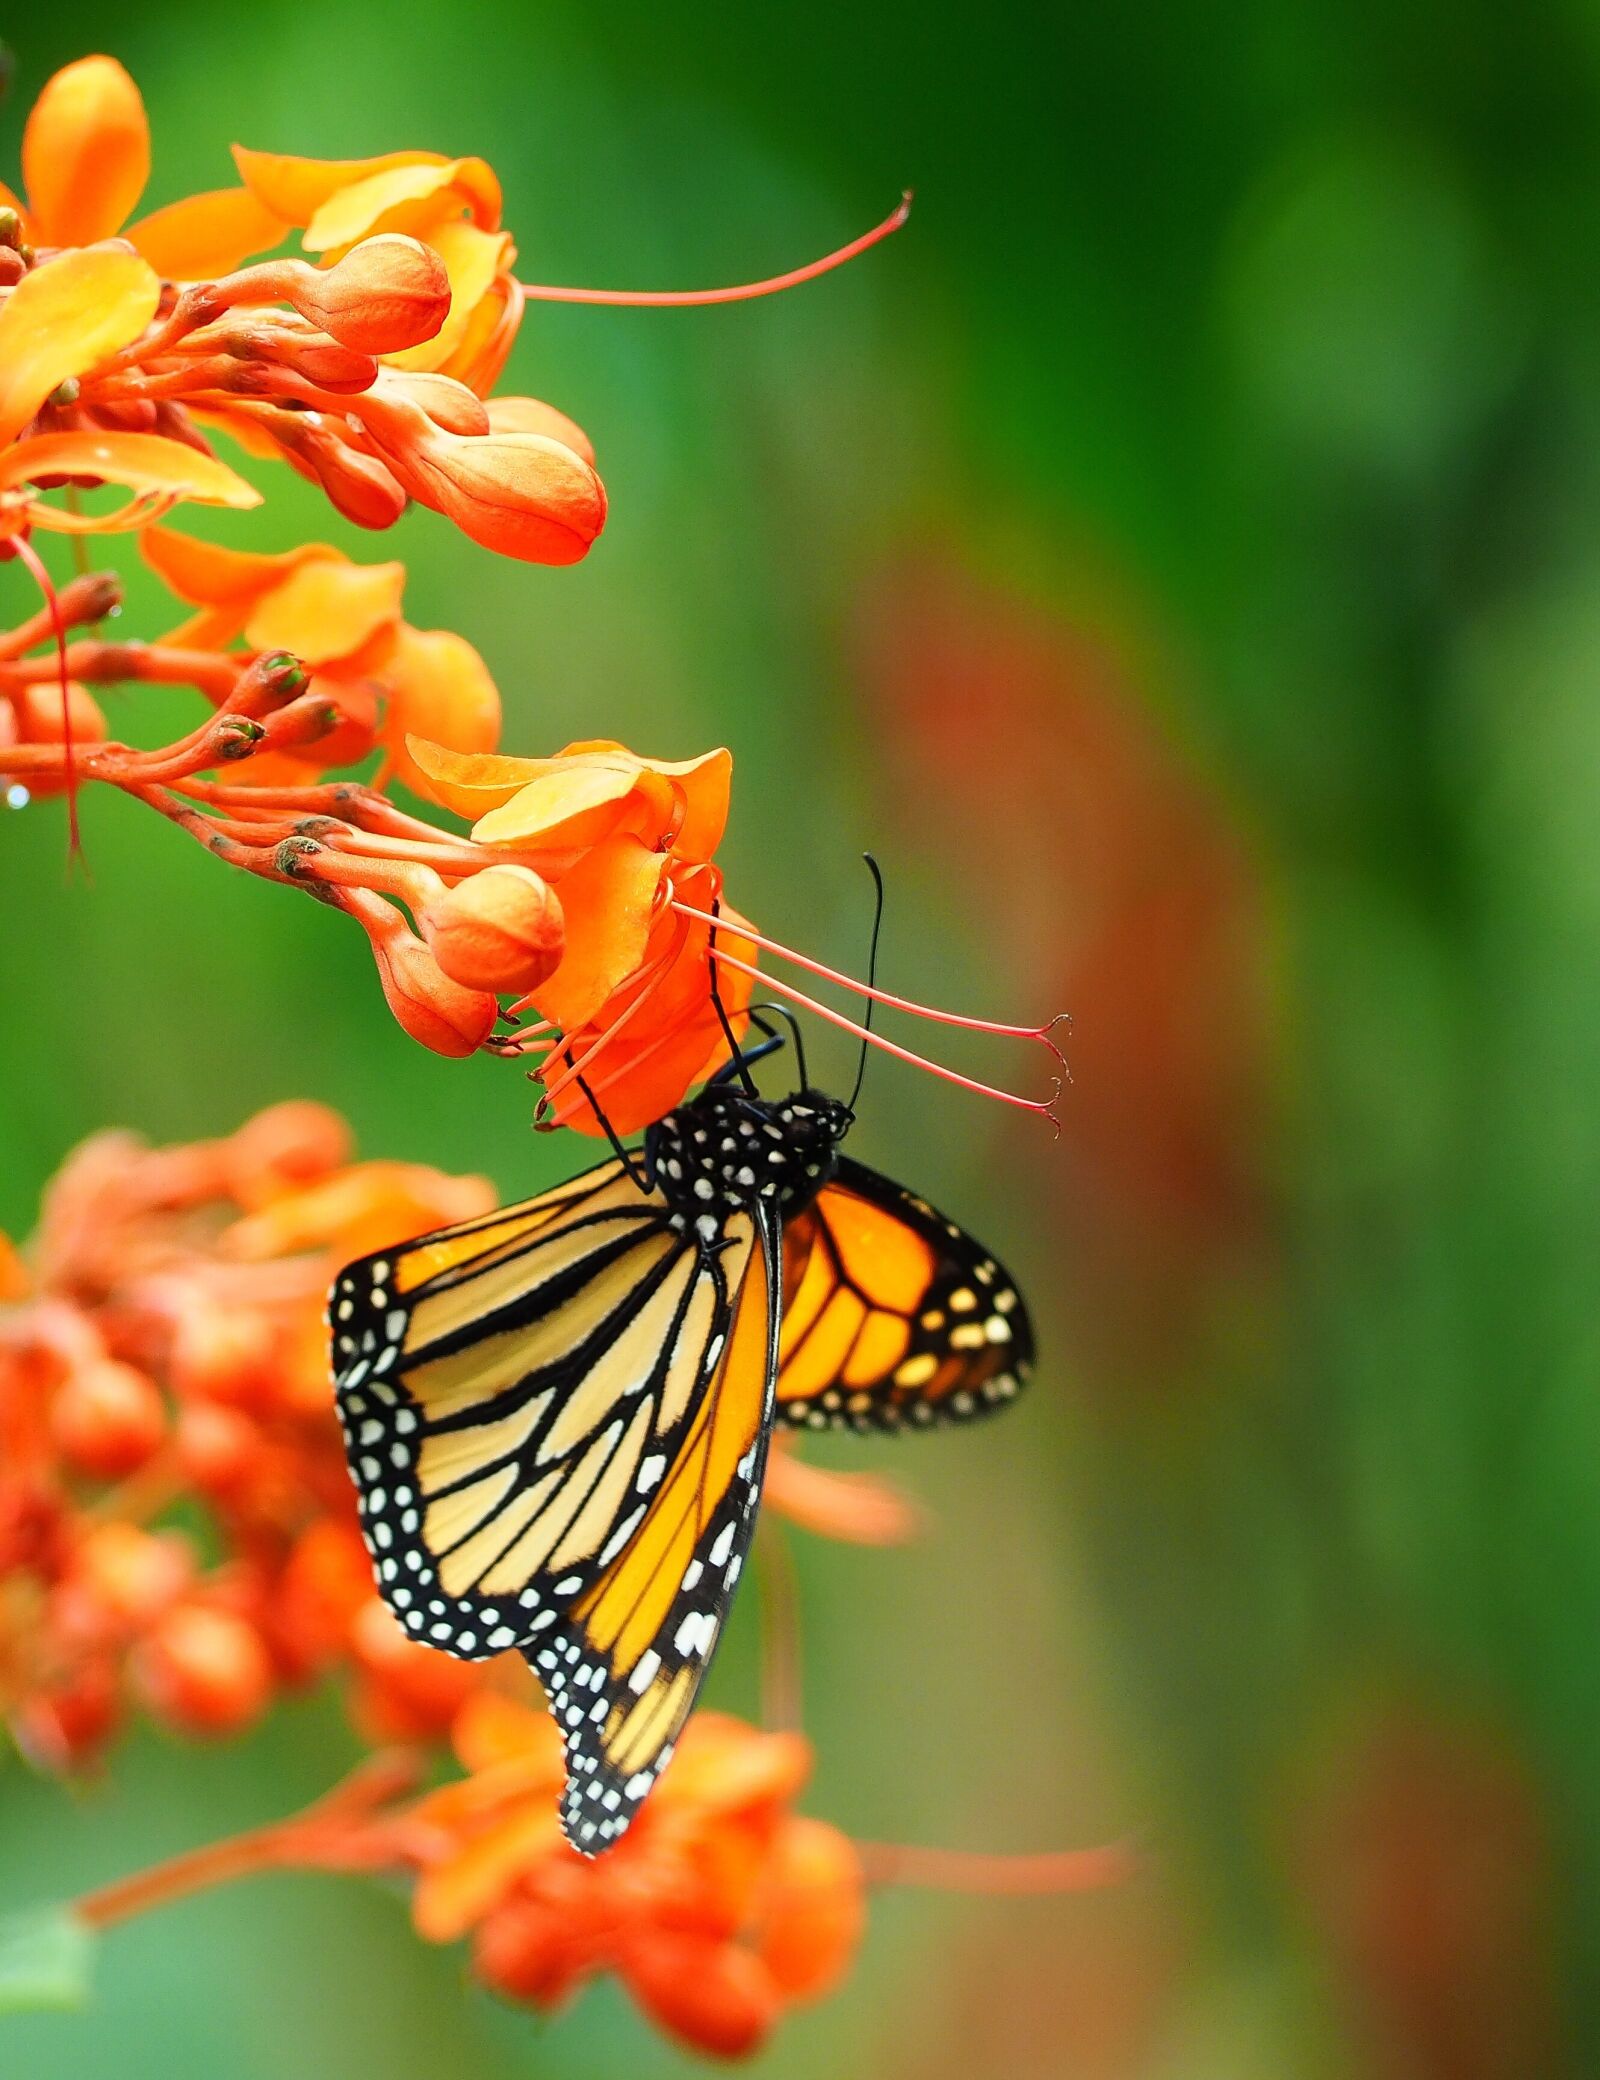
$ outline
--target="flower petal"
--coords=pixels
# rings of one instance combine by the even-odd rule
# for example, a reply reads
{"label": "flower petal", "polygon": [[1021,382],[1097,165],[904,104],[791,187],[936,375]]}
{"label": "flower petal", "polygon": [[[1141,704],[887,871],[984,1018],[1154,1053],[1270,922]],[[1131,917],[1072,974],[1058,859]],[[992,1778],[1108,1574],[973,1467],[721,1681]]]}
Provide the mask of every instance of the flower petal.
{"label": "flower petal", "polygon": [[521,788],[547,770],[551,761],[496,754],[464,754],[418,734],[409,738],[407,748],[421,780],[420,792],[463,817],[474,819],[512,799]]}
{"label": "flower petal", "polygon": [[305,227],[326,201],[342,189],[396,168],[414,166],[444,167],[450,163],[444,155],[422,151],[402,151],[356,160],[328,160],[261,152],[235,145],[231,150],[242,181],[267,210],[290,225]]}
{"label": "flower petal", "polygon": [[406,575],[405,566],[398,561],[371,566],[358,565],[340,558],[305,561],[259,598],[245,625],[245,639],[254,650],[286,649],[311,666],[349,657],[377,632],[398,620]]}
{"label": "flower petal", "polygon": [[95,246],[69,252],[30,271],[12,290],[0,312],[0,444],[14,439],[61,381],[79,375],[140,336],[155,313],[160,297],[160,280],[145,260],[118,247]]}
{"label": "flower petal", "polygon": [[341,553],[328,544],[310,543],[278,555],[247,552],[204,541],[170,529],[152,526],[142,532],[139,547],[145,560],[177,598],[198,607],[246,606],[306,560],[337,558]]}
{"label": "flower petal", "polygon": [[467,332],[477,308],[492,287],[512,246],[509,236],[502,232],[487,232],[466,221],[448,221],[429,230],[427,241],[444,262],[450,281],[451,301],[449,314],[436,337],[385,357],[390,364],[403,370],[439,370],[457,350]]}
{"label": "flower petal", "polygon": [[480,1836],[420,1874],[413,1894],[412,1917],[415,1930],[427,1940],[448,1943],[468,1931],[505,1893],[525,1868],[561,1845],[562,1840],[557,1802],[552,1798],[513,1812]]}
{"label": "flower petal", "polygon": [[120,484],[136,491],[237,508],[248,508],[262,503],[261,494],[221,462],[181,442],[150,434],[119,434],[83,431],[42,436],[22,442],[0,456],[0,489],[37,477],[64,476]]}
{"label": "flower petal", "polygon": [[504,1763],[531,1759],[552,1762],[560,1774],[561,1752],[558,1733],[547,1711],[532,1707],[488,1689],[472,1692],[457,1714],[451,1729],[451,1744],[463,1768],[477,1772]]}
{"label": "flower petal", "polygon": [[392,167],[341,187],[320,205],[304,229],[302,245],[310,253],[331,252],[378,232],[397,232],[421,236],[465,207],[477,222],[492,230],[499,223],[500,189],[492,172],[481,159],[445,161],[435,166],[417,165]]}
{"label": "flower petal", "polygon": [[391,691],[384,735],[394,772],[418,793],[428,793],[425,777],[415,766],[411,749],[414,727],[467,753],[490,751],[498,738],[502,711],[497,687],[480,655],[468,641],[451,631],[419,631],[402,622],[395,632],[391,648],[374,669]]}
{"label": "flower petal", "polygon": [[35,236],[44,245],[87,246],[117,232],[135,207],[148,179],[150,156],[148,125],[137,86],[123,67],[111,57],[97,54],[66,66],[46,83],[28,117],[22,144],[22,164]]}
{"label": "flower petal", "polygon": [[554,759],[546,772],[524,785],[510,801],[480,818],[473,830],[474,841],[487,845],[560,848],[589,846],[608,836],[617,825],[638,778],[626,764]]}
{"label": "flower petal", "polygon": [[287,228],[283,220],[272,214],[248,188],[237,187],[199,193],[157,210],[129,227],[126,236],[164,279],[183,282],[207,281],[235,271],[248,258],[279,245]]}
{"label": "flower petal", "polygon": [[555,972],[536,994],[535,1001],[541,1013],[571,1032],[585,1023],[638,967],[647,947],[653,904],[667,860],[629,835],[598,844],[559,881],[558,890],[566,921],[567,951]]}

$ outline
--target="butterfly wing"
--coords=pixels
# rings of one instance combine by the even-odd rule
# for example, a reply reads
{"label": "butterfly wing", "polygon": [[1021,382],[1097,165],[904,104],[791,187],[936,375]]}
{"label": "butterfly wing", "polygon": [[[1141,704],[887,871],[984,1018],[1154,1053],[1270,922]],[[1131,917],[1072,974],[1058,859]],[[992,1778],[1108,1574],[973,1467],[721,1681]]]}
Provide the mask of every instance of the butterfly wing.
{"label": "butterfly wing", "polygon": [[581,1851],[592,1854],[620,1836],[668,1760],[709,1665],[752,1537],[770,1433],[779,1321],[780,1266],[776,1220],[763,1203],[728,1217],[726,1254],[742,1263],[725,1350],[638,1528],[547,1637],[523,1649],[545,1686],[566,1743],[567,1779],[561,1814],[568,1837]]}
{"label": "butterfly wing", "polygon": [[870,1429],[973,1419],[1013,1399],[1031,1371],[1035,1347],[1029,1314],[1010,1275],[979,1243],[907,1189],[850,1158],[841,1158],[834,1178],[812,1203],[785,1222],[783,1242],[785,1288],[775,1420],[789,1427]]}
{"label": "butterfly wing", "polygon": [[705,1399],[756,1237],[724,1234],[714,1247],[613,1161],[528,1202],[351,1265],[336,1282],[331,1307],[337,1397],[366,1536],[383,1598],[411,1635],[466,1658],[480,1658],[553,1631],[643,1522],[652,1490],[675,1461]]}

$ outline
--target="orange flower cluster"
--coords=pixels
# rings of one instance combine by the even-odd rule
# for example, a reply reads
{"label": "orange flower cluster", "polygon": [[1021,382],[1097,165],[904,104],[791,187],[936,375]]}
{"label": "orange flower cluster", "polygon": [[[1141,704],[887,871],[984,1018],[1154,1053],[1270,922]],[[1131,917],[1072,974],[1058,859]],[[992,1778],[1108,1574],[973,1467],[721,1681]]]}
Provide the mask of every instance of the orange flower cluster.
{"label": "orange flower cluster", "polygon": [[[123,1132],[99,1135],[74,1154],[50,1188],[28,1257],[0,1247],[0,1373],[0,1713],[28,1755],[49,1769],[76,1769],[98,1754],[134,1700],[167,1725],[194,1735],[233,1734],[257,1719],[280,1689],[348,1664],[357,1679],[357,1710],[372,1725],[439,1731],[463,1692],[438,1693],[455,1666],[406,1642],[374,1596],[328,1396],[323,1308],[330,1270],[351,1255],[481,1211],[494,1202],[489,1183],[398,1163],[352,1163],[345,1125],[321,1106],[295,1102],[262,1112],[225,1140],[155,1151]],[[182,1501],[187,1529],[170,1521]]]}
{"label": "orange flower cluster", "polygon": [[646,2016],[689,2048],[727,2057],[749,2055],[765,2041],[786,2007],[821,1997],[842,1979],[858,1944],[865,1916],[863,1871],[854,1844],[834,1827],[792,1811],[812,1769],[809,1743],[798,1733],[761,1733],[728,1716],[704,1711],[692,1720],[659,1786],[623,1842],[599,1860],[582,1859],[562,1838],[554,1810],[563,1775],[560,1737],[547,1714],[482,1691],[459,1712],[451,1739],[467,1775],[420,1799],[396,1833],[399,1847],[418,1872],[411,1911],[419,1934],[438,1943],[472,1935],[474,1968],[487,1985],[548,2012],[600,1972],[616,1972]]}
{"label": "orange flower cluster", "polygon": [[[103,781],[151,805],[229,864],[308,892],[355,918],[367,935],[391,1011],[408,1034],[437,1053],[462,1057],[482,1047],[535,1061],[556,1118],[600,1133],[587,1092],[599,1098],[618,1131],[628,1132],[665,1112],[720,1055],[723,1043],[711,996],[711,926],[678,906],[716,904],[721,878],[710,860],[728,816],[731,758],[725,750],[683,763],[645,760],[608,741],[575,745],[549,760],[508,759],[480,750],[499,735],[499,696],[476,650],[450,631],[419,632],[402,619],[403,565],[358,566],[320,543],[273,557],[232,551],[152,527],[142,543],[149,562],[195,613],[157,645],[66,639],[115,608],[119,589],[103,575],[72,581],[49,608],[0,639],[0,777],[35,795]],[[112,742],[90,686],[129,679],[194,685],[214,713],[182,740],[148,752]],[[478,819],[467,837],[402,812],[376,787],[318,779],[378,747],[386,767],[448,808]],[[752,978],[735,970],[724,981],[725,1008],[742,1018]],[[498,1033],[503,997],[540,1014],[532,1024]],[[754,955],[727,912],[719,950]]]}
{"label": "orange flower cluster", "polygon": [[[27,198],[0,191],[0,541],[33,527],[81,533],[140,526],[181,500],[231,506],[259,504],[259,493],[211,452],[209,433],[223,431],[248,454],[280,459],[321,487],[337,511],[364,528],[389,527],[413,500],[438,512],[496,553],[553,565],[581,559],[605,523],[605,498],[586,437],[563,415],[529,398],[485,401],[515,338],[522,308],[497,180],[484,162],[410,151],[345,163],[236,151],[243,185],[190,197],[127,225],[148,178],[151,144],[139,89],[115,59],[95,55],[67,67],[46,84],[28,119],[21,150]],[[118,511],[90,516],[49,504],[42,493],[59,484],[119,484],[133,495]],[[247,259],[277,247],[294,226],[309,258]]]}

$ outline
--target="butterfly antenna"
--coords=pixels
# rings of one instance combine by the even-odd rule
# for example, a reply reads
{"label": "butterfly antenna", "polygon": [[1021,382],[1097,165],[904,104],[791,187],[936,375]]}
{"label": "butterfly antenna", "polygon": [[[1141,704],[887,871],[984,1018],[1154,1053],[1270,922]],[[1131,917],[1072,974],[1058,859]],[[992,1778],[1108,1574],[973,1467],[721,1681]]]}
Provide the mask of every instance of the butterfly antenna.
{"label": "butterfly antenna", "polygon": [[751,1007],[752,1021],[773,1040],[781,1039],[759,1014],[769,1013],[783,1020],[788,1027],[796,1057],[797,1070],[802,1090],[810,1086],[801,1027],[795,1013],[782,1003],[767,1001]]}
{"label": "butterfly antenna", "polygon": [[[870,944],[868,970],[868,992],[875,988],[876,966],[885,895],[883,876],[874,856],[868,851],[862,855],[875,884],[875,911]],[[863,1084],[876,999],[870,994],[866,997],[858,1071],[848,1105],[853,1114]]]}
{"label": "butterfly antenna", "polygon": [[[716,953],[718,925],[714,920],[709,931],[707,965],[711,1000],[730,1052],[730,1056],[747,1095],[757,1097],[758,1092],[745,1057],[722,1000],[719,978],[719,965]],[[720,918],[720,896],[712,901],[713,920]]]}

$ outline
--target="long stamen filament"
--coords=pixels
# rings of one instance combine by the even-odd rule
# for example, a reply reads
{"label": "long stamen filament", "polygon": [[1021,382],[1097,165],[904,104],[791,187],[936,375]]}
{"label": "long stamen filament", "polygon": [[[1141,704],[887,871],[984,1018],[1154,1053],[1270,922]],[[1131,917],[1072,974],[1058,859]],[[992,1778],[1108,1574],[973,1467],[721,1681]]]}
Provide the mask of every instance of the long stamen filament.
{"label": "long stamen filament", "polygon": [[1060,1089],[1059,1076],[1050,1101],[1034,1100],[970,1078],[896,1043],[837,1012],[817,1000],[717,947],[711,950],[710,957],[756,979],[822,1019],[893,1056],[957,1086],[1021,1109],[1043,1115],[1059,1128],[1054,1108]]}
{"label": "long stamen filament", "polygon": [[[1011,1024],[954,1013],[909,1000],[853,978],[764,935],[742,922],[733,927],[724,920],[722,927],[805,970],[875,1002],[938,1023],[997,1036],[1043,1041],[1061,1059],[1050,1035],[1060,1016],[1042,1027]],[[674,897],[672,906],[684,914],[712,925],[720,921]]]}
{"label": "long stamen filament", "polygon": [[828,255],[780,275],[753,283],[696,291],[626,291],[519,284],[526,296],[546,301],[617,306],[686,307],[746,301],[778,293],[836,269],[898,230],[909,216],[913,196],[908,189],[894,212],[878,225]]}

